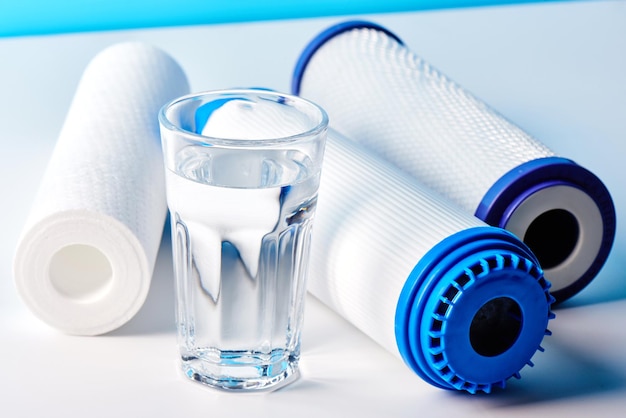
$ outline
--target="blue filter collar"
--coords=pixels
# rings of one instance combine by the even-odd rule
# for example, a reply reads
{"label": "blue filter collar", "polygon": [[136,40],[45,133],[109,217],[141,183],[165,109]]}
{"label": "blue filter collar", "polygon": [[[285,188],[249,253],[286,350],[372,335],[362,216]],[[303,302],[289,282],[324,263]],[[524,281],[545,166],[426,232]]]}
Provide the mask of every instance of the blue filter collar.
{"label": "blue filter collar", "polygon": [[465,230],[446,238],[434,247],[423,257],[410,274],[401,293],[396,310],[395,327],[397,346],[402,357],[412,370],[430,384],[441,388],[490,393],[493,387],[504,387],[507,379],[520,376],[519,371],[526,365],[532,366],[531,358],[537,350],[544,351],[539,344],[548,333],[548,321],[554,317],[550,307],[554,300],[549,291],[550,284],[544,277],[535,257],[525,245],[507,231],[491,227],[478,227]]}
{"label": "blue filter collar", "polygon": [[500,178],[486,193],[475,212],[475,216],[491,225],[505,228],[509,221],[513,212],[522,202],[536,191],[557,185],[564,185],[578,189],[588,196],[594,202],[598,209],[602,220],[602,238],[597,252],[588,269],[572,279],[571,283],[566,287],[553,291],[552,294],[558,303],[570,298],[589,284],[598,273],[608,258],[615,237],[616,227],[616,214],[612,198],[608,190],[601,180],[590,171],[570,160],[558,157],[548,157],[529,161],[513,169]]}
{"label": "blue filter collar", "polygon": [[371,22],[358,20],[348,21],[339,23],[328,28],[316,36],[305,48],[298,59],[296,63],[293,75],[291,89],[293,95],[299,95],[303,75],[309,62],[317,51],[320,48],[327,42],[336,36],[348,31],[355,29],[374,29],[385,33],[397,41],[401,44],[404,44],[396,35],[385,28],[377,24]]}

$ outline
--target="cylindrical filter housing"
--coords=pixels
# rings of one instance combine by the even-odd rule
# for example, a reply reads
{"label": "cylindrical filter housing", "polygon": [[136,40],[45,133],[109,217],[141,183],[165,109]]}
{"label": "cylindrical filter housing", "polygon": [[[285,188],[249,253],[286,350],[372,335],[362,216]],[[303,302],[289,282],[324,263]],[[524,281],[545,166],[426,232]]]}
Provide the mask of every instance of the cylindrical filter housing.
{"label": "cylindrical filter housing", "polygon": [[536,259],[526,246],[513,235],[499,228],[491,227],[428,190],[421,187],[409,176],[352,141],[331,130],[328,136],[312,245],[309,291],[389,351],[403,358],[406,364],[427,382],[438,387],[476,392],[490,392],[494,386],[503,387],[508,377],[517,376],[539,348],[552,315],[550,307],[553,300]]}
{"label": "cylindrical filter housing", "polygon": [[142,306],[148,293],[166,216],[165,182],[157,116],[159,108],[167,101],[189,92],[188,82],[180,66],[165,52],[150,45],[136,42],[125,42],[107,48],[94,57],[84,72],[44,175],[37,196],[17,247],[14,262],[14,278],[21,297],[34,314],[48,324],[69,334],[92,335],[106,333],[119,327],[131,319]]}
{"label": "cylindrical filter housing", "polygon": [[579,292],[596,276],[609,254],[615,236],[615,210],[608,190],[594,174],[570,160],[562,158],[441,73],[407,48],[393,33],[375,24],[360,21],[339,24],[323,32],[308,45],[296,66],[293,82],[294,92],[317,102],[328,111],[332,127],[351,138],[411,175],[420,182],[491,225],[502,227],[512,232],[525,242],[539,259],[557,301],[562,301]]}

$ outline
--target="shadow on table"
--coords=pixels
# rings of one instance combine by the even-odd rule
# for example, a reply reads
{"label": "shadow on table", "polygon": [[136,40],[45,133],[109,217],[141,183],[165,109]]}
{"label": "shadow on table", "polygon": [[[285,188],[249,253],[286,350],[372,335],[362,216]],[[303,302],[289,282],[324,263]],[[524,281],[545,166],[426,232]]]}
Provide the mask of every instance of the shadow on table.
{"label": "shadow on table", "polygon": [[166,231],[163,235],[155,266],[150,289],[145,302],[141,309],[130,321],[120,328],[109,333],[110,336],[119,336],[166,333],[175,333],[175,303],[173,273],[173,268],[171,254],[171,244],[169,230],[169,225],[167,225]]}
{"label": "shadow on table", "polygon": [[623,391],[626,387],[626,377],[617,370],[608,366],[608,361],[602,362],[600,360],[578,350],[550,337],[550,341],[546,346],[546,352],[537,354],[537,364],[532,368],[524,368],[521,372],[521,380],[509,379],[506,389],[497,391],[488,395],[480,395],[481,400],[495,409],[559,401],[577,398],[591,397],[612,392]]}
{"label": "shadow on table", "polygon": [[577,307],[617,301],[626,299],[626,283],[625,266],[623,260],[626,260],[626,244],[616,240],[614,247],[606,263],[598,275],[590,282],[588,286],[570,299],[556,306],[555,311]]}

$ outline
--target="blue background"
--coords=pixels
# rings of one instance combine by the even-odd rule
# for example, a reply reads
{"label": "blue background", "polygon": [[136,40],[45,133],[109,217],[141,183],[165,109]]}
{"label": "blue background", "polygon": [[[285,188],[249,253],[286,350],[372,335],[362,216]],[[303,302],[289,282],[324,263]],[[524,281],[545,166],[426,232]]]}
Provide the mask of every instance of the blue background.
{"label": "blue background", "polygon": [[77,0],[3,0],[0,4],[0,36],[36,35],[58,33],[123,29],[239,22],[344,15],[359,13],[382,13],[503,4],[527,3],[533,0],[352,0],[343,1],[331,0],[272,0],[268,1],[250,0]]}

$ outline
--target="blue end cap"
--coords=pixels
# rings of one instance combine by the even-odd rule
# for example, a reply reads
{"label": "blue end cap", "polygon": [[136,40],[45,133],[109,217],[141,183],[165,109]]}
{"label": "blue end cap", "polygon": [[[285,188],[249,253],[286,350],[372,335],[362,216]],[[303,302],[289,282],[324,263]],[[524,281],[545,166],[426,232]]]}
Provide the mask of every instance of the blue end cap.
{"label": "blue end cap", "polygon": [[614,241],[616,230],[616,215],[613,201],[608,190],[601,180],[590,171],[570,160],[558,157],[549,157],[529,161],[513,169],[500,178],[487,192],[475,212],[475,216],[489,224],[495,226],[504,227],[508,222],[509,218],[515,207],[522,201],[536,191],[557,184],[568,185],[577,188],[587,194],[595,203],[600,211],[603,222],[602,242],[599,250],[588,270],[568,286],[552,293],[558,303],[562,302],[576,294],[589,284],[598,273],[606,261],[608,257]]}
{"label": "blue end cap", "polygon": [[409,276],[401,293],[396,310],[395,325],[397,346],[405,362],[428,383],[441,388],[490,393],[493,387],[504,387],[506,380],[513,376],[519,377],[519,371],[526,365],[532,365],[530,359],[539,348],[543,337],[550,333],[547,329],[548,322],[553,316],[550,306],[554,300],[549,292],[550,285],[545,279],[535,257],[525,245],[507,231],[491,227],[479,227],[462,231],[447,238],[431,249],[419,262]]}
{"label": "blue end cap", "polygon": [[355,29],[369,28],[381,31],[387,34],[401,44],[404,44],[397,36],[387,29],[377,24],[367,21],[356,20],[352,21],[348,21],[337,24],[330,27],[319,34],[305,47],[296,64],[293,75],[291,90],[294,95],[299,95],[300,91],[300,84],[306,68],[309,62],[318,49],[322,47],[325,43],[334,37],[342,33]]}

